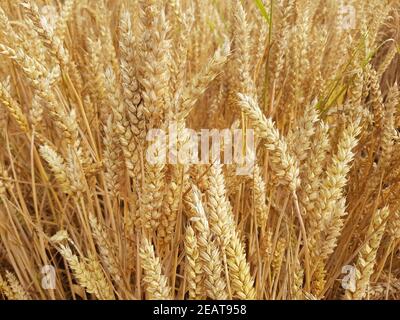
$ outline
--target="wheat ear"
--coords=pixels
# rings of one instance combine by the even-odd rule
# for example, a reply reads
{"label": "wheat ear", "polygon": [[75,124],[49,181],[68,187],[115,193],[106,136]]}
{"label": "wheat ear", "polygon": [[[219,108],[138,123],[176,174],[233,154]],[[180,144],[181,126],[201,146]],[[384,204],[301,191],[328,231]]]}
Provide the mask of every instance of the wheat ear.
{"label": "wheat ear", "polygon": [[283,184],[288,185],[292,192],[296,191],[300,184],[299,171],[298,164],[294,157],[288,152],[288,146],[286,142],[275,127],[272,119],[265,117],[255,100],[249,96],[238,94],[239,101],[239,105],[244,113],[247,115],[253,124],[259,136],[265,140],[265,148],[271,152],[271,162],[274,173],[280,180]]}
{"label": "wheat ear", "polygon": [[196,232],[196,236],[199,247],[200,260],[202,265],[204,286],[208,297],[221,300],[227,299],[226,285],[223,275],[223,271],[221,259],[221,253],[216,244],[212,239],[210,229],[201,199],[201,194],[197,187],[193,185],[192,188],[191,200],[190,205],[195,215],[191,219],[194,228]]}
{"label": "wheat ear", "polygon": [[202,266],[200,258],[199,247],[197,239],[194,231],[192,227],[188,226],[186,230],[185,237],[185,242],[186,266],[187,284],[189,291],[189,299],[194,300],[201,299],[203,294],[202,291],[203,283],[203,275]]}
{"label": "wheat ear", "polygon": [[143,281],[144,281],[146,292],[148,299],[153,300],[167,300],[171,299],[171,289],[168,285],[168,280],[166,276],[162,274],[162,270],[161,263],[159,258],[155,256],[154,248],[148,239],[144,238],[142,241],[140,248],[140,253],[141,262],[144,273]]}
{"label": "wheat ear", "polygon": [[354,293],[346,289],[346,298],[356,300],[362,299],[366,296],[368,288],[370,284],[370,279],[374,271],[374,267],[376,262],[376,257],[379,246],[384,233],[387,218],[389,214],[388,206],[376,211],[366,234],[367,238],[366,243],[362,247],[359,253],[356,265],[356,287]]}

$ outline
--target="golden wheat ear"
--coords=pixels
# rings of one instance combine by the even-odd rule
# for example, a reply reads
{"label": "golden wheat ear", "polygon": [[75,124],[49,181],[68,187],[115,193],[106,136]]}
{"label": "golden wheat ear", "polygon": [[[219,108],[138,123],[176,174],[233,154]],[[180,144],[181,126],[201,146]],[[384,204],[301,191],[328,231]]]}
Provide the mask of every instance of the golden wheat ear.
{"label": "golden wheat ear", "polygon": [[[227,1],[205,0],[0,0],[0,196],[0,300],[29,299],[67,300],[158,299],[196,300],[379,299],[400,300],[400,264],[399,260],[400,224],[400,56],[399,51],[400,1],[388,0],[311,1],[307,0],[233,0]],[[48,291],[42,283],[54,279],[55,288]]]}

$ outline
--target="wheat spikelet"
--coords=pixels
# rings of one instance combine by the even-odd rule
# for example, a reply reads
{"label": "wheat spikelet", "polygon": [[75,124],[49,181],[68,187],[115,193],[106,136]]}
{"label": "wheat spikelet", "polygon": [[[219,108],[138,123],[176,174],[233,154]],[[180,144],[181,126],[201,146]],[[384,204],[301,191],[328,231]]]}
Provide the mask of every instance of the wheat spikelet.
{"label": "wheat spikelet", "polygon": [[140,249],[140,254],[142,267],[144,271],[144,276],[143,280],[145,284],[146,292],[150,300],[156,299],[157,300],[167,300],[171,299],[171,290],[168,286],[167,282],[168,282],[167,278],[162,274],[161,265],[159,258],[155,256],[154,250],[153,246],[148,239],[143,239]]}
{"label": "wheat spikelet", "polygon": [[16,61],[20,66],[35,89],[37,94],[44,103],[54,118],[55,122],[60,129],[67,143],[71,144],[75,144],[74,137],[77,135],[69,125],[75,121],[70,119],[70,114],[66,113],[64,108],[57,99],[54,93],[51,89],[59,75],[59,71],[56,67],[50,71],[49,71],[35,59],[26,55],[22,49],[16,51],[9,47],[0,44],[1,53]]}
{"label": "wheat spikelet", "polygon": [[32,124],[36,127],[40,127],[40,125],[43,119],[43,107],[41,104],[40,97],[37,95],[35,95],[32,99],[32,108],[30,111],[30,118],[32,122]]}
{"label": "wheat spikelet", "polygon": [[222,46],[215,51],[214,56],[210,59],[205,67],[199,73],[195,75],[190,84],[184,91],[182,94],[182,99],[180,111],[177,116],[178,121],[183,120],[189,115],[192,109],[198,100],[205,91],[212,80],[214,80],[224,65],[227,61],[230,50],[230,46],[228,42],[225,42]]}
{"label": "wheat spikelet", "polygon": [[367,292],[371,275],[373,274],[377,251],[384,232],[387,218],[389,214],[389,209],[386,207],[376,211],[367,232],[367,242],[363,246],[359,254],[356,266],[356,287],[355,292],[346,291],[346,298],[351,299],[363,299]]}
{"label": "wheat spikelet", "polygon": [[181,165],[183,166],[178,165],[171,168],[171,181],[168,188],[166,196],[164,200],[160,225],[158,231],[159,235],[163,241],[169,242],[173,239],[174,232],[177,220],[178,213],[181,202],[181,198],[189,185],[189,176],[187,172],[189,166]]}
{"label": "wheat spikelet", "polygon": [[108,190],[114,196],[118,195],[120,188],[120,173],[123,168],[121,158],[122,160],[122,151],[118,144],[119,141],[114,122],[111,115],[108,120],[104,130],[105,134],[104,141],[104,163],[106,172],[105,173],[105,178]]}
{"label": "wheat spikelet", "polygon": [[4,293],[8,300],[29,300],[31,299],[29,295],[18,280],[15,275],[7,270],[6,271],[6,276],[7,282],[0,276],[0,292]]}
{"label": "wheat spikelet", "polygon": [[208,244],[203,252],[200,254],[203,260],[208,262],[203,265],[204,269],[204,272],[206,275],[204,282],[206,288],[207,296],[214,300],[226,300],[228,296],[227,295],[225,286],[225,282],[222,277],[223,269],[221,259],[221,255],[220,251],[216,245],[215,241],[210,238],[209,237]]}
{"label": "wheat spikelet", "polygon": [[154,156],[155,164],[145,163],[145,170],[143,188],[143,192],[140,203],[141,219],[144,227],[149,230],[156,229],[160,223],[162,205],[164,194],[164,183],[165,167],[164,160],[162,159],[166,146],[162,143],[156,142],[154,150]]}
{"label": "wheat spikelet", "polygon": [[196,232],[196,237],[199,248],[199,255],[203,272],[203,277],[202,284],[208,297],[221,300],[227,299],[226,286],[225,280],[223,278],[222,271],[223,273],[221,258],[221,253],[212,237],[205,211],[202,204],[200,191],[193,185],[191,190],[192,190],[190,205],[194,214],[194,215],[191,219],[194,228]]}
{"label": "wheat spikelet", "polygon": [[338,202],[331,220],[325,232],[326,233],[325,237],[324,242],[321,249],[320,259],[324,260],[328,258],[332,254],[334,250],[337,245],[337,242],[341,234],[344,224],[343,220],[347,213],[345,211],[345,199],[343,198],[338,201]]}
{"label": "wheat spikelet", "polygon": [[120,265],[115,254],[110,242],[110,240],[103,226],[99,223],[97,219],[94,215],[90,215],[89,218],[90,225],[101,255],[104,260],[105,265],[107,269],[117,282],[121,280],[120,269]]}
{"label": "wheat spikelet", "polygon": [[99,20],[99,28],[101,43],[105,50],[102,54],[107,64],[111,64],[111,65],[118,76],[119,72],[118,65],[118,60],[116,56],[116,51],[113,42],[113,38],[111,33],[110,28],[106,27],[110,24],[110,17],[108,14],[108,9],[104,0],[100,0],[96,2],[96,6],[97,16]]}
{"label": "wheat spikelet", "polygon": [[63,41],[66,35],[68,28],[68,22],[71,18],[73,14],[73,11],[76,5],[76,0],[66,0],[62,8],[59,16],[56,23],[55,30],[56,36],[61,40],[59,41]]}
{"label": "wheat spikelet", "polygon": [[47,161],[56,178],[58,183],[64,192],[68,193],[72,192],[72,188],[71,183],[68,177],[65,163],[63,158],[51,147],[46,145],[40,147],[40,152],[43,158]]}
{"label": "wheat spikelet", "polygon": [[231,282],[231,286],[234,292],[234,294],[237,298],[245,300],[250,300],[255,299],[255,290],[253,286],[253,281],[252,277],[250,273],[250,267],[247,261],[243,246],[237,233],[238,232],[233,232],[231,239],[226,249],[228,268],[229,266],[229,273]]}
{"label": "wheat spikelet", "polygon": [[303,161],[307,158],[307,154],[310,148],[311,140],[315,132],[314,124],[319,121],[319,116],[314,103],[307,105],[304,111],[304,115],[300,118],[297,124],[287,137],[288,145],[290,145],[292,154],[296,157],[299,162]]}
{"label": "wheat spikelet", "polygon": [[21,4],[28,16],[29,20],[37,33],[49,47],[52,53],[57,59],[60,63],[62,67],[68,67],[69,59],[69,55],[64,46],[62,42],[54,32],[53,28],[49,26],[46,20],[40,14],[38,6],[32,1],[28,1]]}
{"label": "wheat spikelet", "polygon": [[16,298],[12,290],[7,282],[7,281],[4,280],[0,274],[0,293],[4,296],[9,300],[16,300]]}
{"label": "wheat spikelet", "polygon": [[272,156],[271,163],[272,163],[274,172],[278,178],[280,178],[281,182],[289,186],[290,190],[294,192],[298,187],[300,183],[298,165],[295,159],[289,153],[287,144],[281,136],[270,118],[266,118],[255,101],[251,97],[239,94],[239,105],[243,111],[247,114],[249,118],[252,122],[259,136],[266,140],[265,147],[271,152]]}
{"label": "wheat spikelet", "polygon": [[221,245],[223,252],[226,252],[227,262],[229,269],[229,274],[234,295],[241,299],[254,299],[255,291],[254,293],[253,283],[243,246],[239,237],[232,215],[232,210],[229,201],[226,197],[225,185],[222,171],[221,164],[215,164],[211,166],[209,176],[209,189],[208,198],[209,204],[207,209],[210,223],[210,227],[213,232],[218,238],[219,244]]}
{"label": "wheat spikelet", "polygon": [[378,69],[377,72],[378,76],[382,76],[392,62],[398,50],[396,47],[396,44],[392,44],[389,49],[386,55],[380,64]]}
{"label": "wheat spikelet", "polygon": [[141,22],[143,25],[142,54],[143,64],[141,67],[141,73],[140,82],[143,87],[142,98],[143,96],[144,112],[145,116],[150,128],[152,128],[160,123],[164,116],[165,110],[168,106],[168,102],[167,91],[170,74],[168,66],[168,60],[170,57],[170,40],[168,39],[169,25],[165,15],[164,9],[152,1],[141,1]]}
{"label": "wheat spikelet", "polygon": [[34,84],[36,84],[35,80],[39,78],[44,77],[48,72],[46,68],[38,61],[34,58],[30,56],[21,48],[15,50],[12,48],[3,44],[0,44],[0,49],[2,55],[6,56],[17,63],[21,68],[30,80],[31,79]]}
{"label": "wheat spikelet", "polygon": [[390,218],[388,222],[387,229],[387,233],[391,236],[393,240],[397,240],[400,239],[400,211],[396,211]]}
{"label": "wheat spikelet", "polygon": [[319,252],[315,251],[320,231],[325,230],[327,226],[332,220],[337,204],[343,193],[343,188],[346,184],[347,180],[347,175],[350,169],[350,164],[354,158],[353,148],[357,145],[358,141],[357,137],[360,132],[360,128],[358,124],[350,123],[343,132],[338,147],[337,154],[333,157],[331,165],[329,165],[326,171],[326,177],[321,183],[321,187],[315,210],[310,212],[311,216],[310,223],[310,238],[311,254],[315,256],[319,256]]}
{"label": "wheat spikelet", "polygon": [[93,294],[99,299],[109,300],[113,300],[114,296],[113,291],[104,276],[104,274],[101,268],[96,260],[92,258],[86,263],[82,261],[74,254],[69,246],[60,245],[58,249],[60,253],[64,258],[67,262],[78,282],[81,286],[85,288],[88,293]]}
{"label": "wheat spikelet", "polygon": [[115,298],[112,287],[109,283],[105,276],[104,272],[100,264],[96,258],[89,256],[88,260],[86,263],[86,267],[89,274],[89,280],[94,287],[95,285],[97,294],[100,299],[109,300],[115,300]]}
{"label": "wheat spikelet", "polygon": [[326,286],[326,272],[324,263],[322,260],[318,260],[316,264],[315,269],[313,276],[313,280],[311,286],[311,292],[313,296],[318,297]]}
{"label": "wheat spikelet", "polygon": [[[184,163],[180,158],[180,152],[183,150],[188,150],[191,146],[190,134],[187,133],[185,129],[185,122],[183,121],[174,122],[173,128],[176,133],[174,137],[174,133],[169,135],[169,145],[168,149],[169,153],[168,155],[169,159],[173,158],[174,167],[170,167],[170,181],[166,196],[164,200],[163,209],[159,231],[160,236],[167,242],[172,239],[176,223],[178,211],[181,204],[180,199],[184,197],[184,193],[189,187],[189,173],[188,175],[189,166]],[[175,115],[171,117],[174,119]]]}
{"label": "wheat spikelet", "polygon": [[209,189],[208,190],[208,206],[207,208],[208,218],[210,222],[210,227],[214,234],[217,235],[222,246],[226,247],[230,241],[231,233],[230,229],[233,223],[228,207],[229,205],[227,202],[224,177],[222,171],[222,164],[215,164],[210,167],[208,178]]}
{"label": "wheat spikelet", "polygon": [[193,228],[189,225],[186,230],[185,239],[185,249],[187,264],[186,272],[187,274],[187,282],[189,293],[189,299],[195,300],[202,298],[202,276],[203,272],[201,268],[201,264],[199,254],[199,248],[195,234]]}
{"label": "wheat spikelet", "polygon": [[316,130],[314,138],[314,142],[311,148],[309,157],[304,165],[304,169],[301,183],[302,187],[300,191],[300,199],[307,212],[313,212],[318,195],[321,182],[321,175],[323,171],[325,157],[330,146],[328,132],[329,128],[327,124],[321,123]]}
{"label": "wheat spikelet", "polygon": [[26,132],[30,132],[29,127],[28,121],[26,117],[21,109],[21,106],[10,96],[9,91],[6,89],[0,81],[0,100],[1,102],[8,110],[18,124],[22,131]]}
{"label": "wheat spikelet", "polygon": [[[89,93],[91,98],[93,102],[97,103],[100,110],[101,115],[100,119],[104,121],[106,117],[105,114],[109,114],[106,111],[108,100],[107,102],[106,89],[106,75],[110,77],[114,76],[114,72],[112,70],[107,74],[105,72],[105,65],[101,55],[102,49],[100,40],[95,40],[90,37],[87,40],[87,46],[90,59],[87,67],[88,71],[92,74],[92,78],[90,80],[90,86]],[[108,79],[110,86],[115,85],[114,79]],[[116,98],[114,97],[110,95],[111,98]],[[115,100],[111,101],[114,102]]]}
{"label": "wheat spikelet", "polygon": [[254,194],[254,200],[255,214],[257,222],[257,225],[263,229],[266,224],[268,217],[268,208],[266,200],[266,188],[264,180],[259,166],[255,165],[253,170]]}
{"label": "wheat spikelet", "polygon": [[298,300],[302,300],[303,298],[303,293],[302,291],[304,279],[304,271],[298,264],[297,268],[294,273],[294,279],[292,287],[292,293],[294,297],[294,299]]}
{"label": "wheat spikelet", "polygon": [[9,20],[7,15],[4,10],[0,6],[0,21],[2,33],[6,36],[5,38],[9,40],[9,43],[13,43],[16,45],[23,45],[23,40],[14,30]]}
{"label": "wheat spikelet", "polygon": [[286,247],[286,239],[282,238],[280,238],[277,243],[275,250],[273,253],[273,255],[271,263],[272,272],[274,277],[280,276],[279,275],[283,261]]}
{"label": "wheat spikelet", "polygon": [[135,50],[134,48],[137,44],[132,28],[131,16],[128,11],[123,11],[121,15],[120,24],[121,39],[119,44],[121,52],[120,64],[121,74],[121,79],[125,106],[130,120],[131,130],[134,135],[142,140],[145,138],[146,126],[146,122],[144,116],[144,107],[137,77],[137,71],[135,65],[136,62],[135,57]]}
{"label": "wheat spikelet", "polygon": [[7,189],[8,186],[7,183],[4,182],[3,179],[6,180],[8,177],[7,171],[3,168],[2,164],[0,162],[0,196],[5,196]]}
{"label": "wheat spikelet", "polygon": [[[352,299],[396,299],[400,298],[398,248],[399,243],[400,145],[399,83],[400,75],[398,47],[400,18],[398,1],[384,0],[311,1],[301,0],[250,1],[178,0],[97,0],[26,0],[22,1],[2,0],[0,6],[0,145],[0,270],[0,299],[151,299],[290,299],[331,300],[346,297]],[[56,289],[47,291],[40,280],[41,266],[53,266],[56,271]],[[349,265],[356,265],[356,292],[344,289]]]}
{"label": "wheat spikelet", "polygon": [[290,33],[289,31],[290,27],[290,17],[294,14],[295,10],[294,6],[295,2],[293,0],[289,0],[287,4],[283,9],[282,17],[282,21],[280,22],[279,31],[279,35],[272,66],[271,69],[272,69],[273,77],[276,83],[280,83],[281,74],[284,68],[285,60],[287,55],[287,51],[289,48],[288,44],[288,40]]}
{"label": "wheat spikelet", "polygon": [[391,87],[388,93],[385,113],[384,118],[381,146],[382,151],[381,156],[381,160],[380,158],[379,165],[384,169],[390,162],[393,149],[395,133],[395,127],[394,123],[395,109],[399,102],[399,90],[395,87]]}
{"label": "wheat spikelet", "polygon": [[[121,99],[121,94],[116,79],[115,74],[112,68],[108,67],[104,73],[105,87],[108,92],[106,100],[109,104],[113,112],[116,125],[116,129],[119,137],[125,160],[125,164],[130,175],[133,177],[138,174],[138,163],[139,161],[137,153],[137,142],[135,142],[135,137],[132,132],[125,110],[124,106]],[[104,114],[108,111],[104,110]]]}
{"label": "wheat spikelet", "polygon": [[313,275],[313,279],[311,291],[315,296],[319,296],[325,287],[326,283],[326,278],[327,272],[325,268],[325,264],[327,259],[334,251],[337,245],[338,240],[341,234],[344,224],[344,218],[342,218],[346,215],[345,208],[345,199],[341,198],[337,203],[336,207],[334,210],[331,220],[327,226],[325,231],[323,234],[317,249],[318,254],[317,259],[315,270]]}
{"label": "wheat spikelet", "polygon": [[252,78],[250,72],[250,29],[247,20],[246,13],[240,1],[235,1],[234,10],[234,22],[235,32],[234,36],[235,48],[235,61],[237,65],[237,81],[238,85],[236,90],[247,94],[251,94],[254,90],[254,86],[252,82]]}
{"label": "wheat spikelet", "polygon": [[370,83],[371,107],[373,116],[373,120],[375,125],[374,129],[378,131],[382,129],[384,114],[384,108],[383,97],[379,82],[379,78],[375,70],[371,68]]}

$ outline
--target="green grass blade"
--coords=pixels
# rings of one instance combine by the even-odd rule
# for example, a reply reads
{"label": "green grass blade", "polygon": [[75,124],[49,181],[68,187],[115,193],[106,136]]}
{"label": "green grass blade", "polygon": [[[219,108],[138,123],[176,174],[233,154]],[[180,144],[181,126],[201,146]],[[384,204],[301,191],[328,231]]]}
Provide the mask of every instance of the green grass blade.
{"label": "green grass blade", "polygon": [[270,18],[268,13],[262,1],[260,0],[254,0],[262,15],[264,17],[268,24],[270,24]]}

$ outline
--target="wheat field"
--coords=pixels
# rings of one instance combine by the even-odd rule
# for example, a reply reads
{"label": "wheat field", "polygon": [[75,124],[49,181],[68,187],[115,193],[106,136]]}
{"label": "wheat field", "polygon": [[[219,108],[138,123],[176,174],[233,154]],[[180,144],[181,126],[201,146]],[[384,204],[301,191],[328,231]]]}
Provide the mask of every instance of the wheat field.
{"label": "wheat field", "polygon": [[[310,300],[331,299],[400,299],[400,101],[400,3],[395,0],[114,0],[0,0],[0,300],[41,299],[105,300],[176,299]],[[148,135],[156,129],[166,131],[176,152],[192,147],[189,127],[198,133],[208,129],[235,132],[246,138],[254,133],[254,144],[243,143],[237,155],[254,159],[249,174],[238,174],[239,162],[213,161],[197,163],[178,161],[150,161],[146,156],[151,145],[153,154],[162,155],[171,144],[151,144]],[[176,141],[166,130],[171,122],[176,125]],[[223,154],[229,148],[225,139],[216,153]]]}

